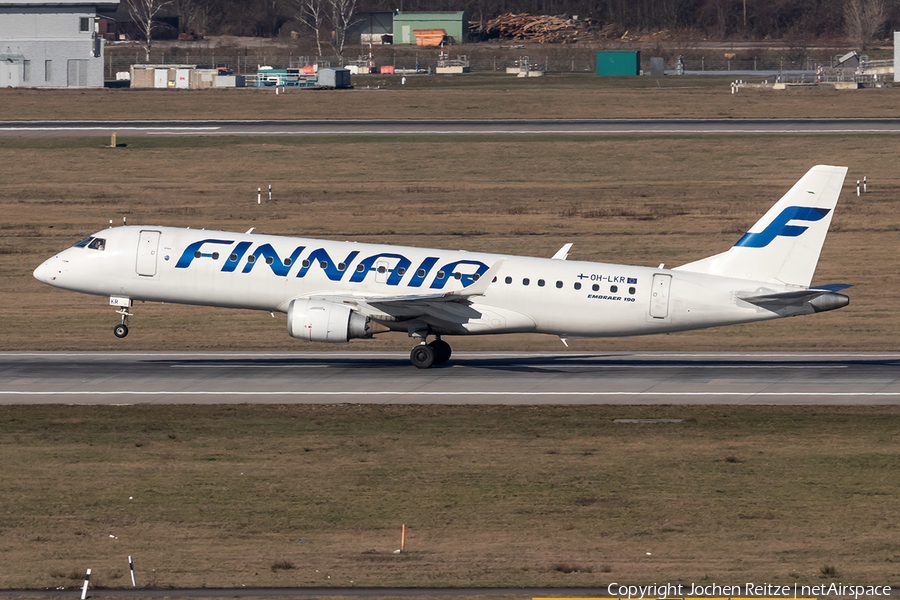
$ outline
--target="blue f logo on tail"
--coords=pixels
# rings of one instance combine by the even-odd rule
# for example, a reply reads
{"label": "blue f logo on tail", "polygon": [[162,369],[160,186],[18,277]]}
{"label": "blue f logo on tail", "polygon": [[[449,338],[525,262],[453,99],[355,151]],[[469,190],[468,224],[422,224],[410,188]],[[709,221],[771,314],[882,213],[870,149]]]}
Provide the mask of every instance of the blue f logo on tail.
{"label": "blue f logo on tail", "polygon": [[792,220],[815,222],[823,218],[829,213],[831,209],[792,206],[784,209],[761,233],[746,233],[734,246],[754,248],[761,248],[766,246],[778,236],[791,237],[797,237],[806,231],[809,227],[786,224]]}

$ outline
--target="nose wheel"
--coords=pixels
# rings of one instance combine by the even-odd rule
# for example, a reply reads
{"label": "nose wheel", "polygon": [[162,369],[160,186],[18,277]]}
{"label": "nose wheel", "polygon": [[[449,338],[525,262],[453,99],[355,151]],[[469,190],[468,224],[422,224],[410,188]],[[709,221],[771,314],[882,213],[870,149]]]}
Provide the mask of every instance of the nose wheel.
{"label": "nose wheel", "polygon": [[450,345],[439,338],[430,343],[423,342],[411,350],[410,359],[412,365],[420,369],[425,369],[446,363],[450,358],[452,352]]}
{"label": "nose wheel", "polygon": [[115,297],[110,297],[110,305],[119,307],[116,311],[117,314],[121,315],[121,322],[114,327],[113,331],[115,336],[120,339],[126,337],[129,331],[127,324],[128,317],[133,315],[128,310],[132,303],[130,298],[113,296]]}

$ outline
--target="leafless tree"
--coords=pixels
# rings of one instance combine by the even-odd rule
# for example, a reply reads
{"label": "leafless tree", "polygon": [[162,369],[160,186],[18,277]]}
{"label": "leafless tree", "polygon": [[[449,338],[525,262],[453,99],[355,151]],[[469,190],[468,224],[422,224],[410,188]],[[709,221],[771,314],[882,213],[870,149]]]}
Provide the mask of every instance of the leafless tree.
{"label": "leafless tree", "polygon": [[868,43],[874,39],[882,30],[887,19],[887,9],[885,0],[848,0],[845,6],[844,15],[847,35],[861,50],[865,50]]}
{"label": "leafless tree", "polygon": [[292,5],[296,18],[313,30],[315,36],[318,56],[322,56],[321,37],[321,32],[323,28],[327,12],[330,5],[328,0],[292,0]]}
{"label": "leafless tree", "polygon": [[346,35],[349,28],[354,22],[354,18],[357,8],[357,0],[327,0],[331,9],[331,22],[334,33],[333,46],[336,54],[340,57],[343,55],[343,51],[346,41]]}
{"label": "leafless tree", "polygon": [[150,55],[152,44],[152,34],[156,24],[154,20],[161,10],[170,4],[170,0],[130,0],[128,6],[128,10],[139,32],[141,44],[145,50],[146,60],[150,62]]}

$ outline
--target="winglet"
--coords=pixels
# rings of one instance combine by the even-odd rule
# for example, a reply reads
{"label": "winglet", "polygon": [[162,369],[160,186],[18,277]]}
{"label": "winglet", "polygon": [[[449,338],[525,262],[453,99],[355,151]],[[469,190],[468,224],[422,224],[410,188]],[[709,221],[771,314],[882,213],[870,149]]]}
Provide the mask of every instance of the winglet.
{"label": "winglet", "polygon": [[456,292],[449,292],[446,296],[458,296],[463,297],[483,295],[500,270],[506,259],[502,257],[483,274],[479,279],[468,286]]}
{"label": "winglet", "polygon": [[552,259],[561,260],[566,260],[569,251],[573,245],[573,243],[567,243],[559,250],[555,253]]}

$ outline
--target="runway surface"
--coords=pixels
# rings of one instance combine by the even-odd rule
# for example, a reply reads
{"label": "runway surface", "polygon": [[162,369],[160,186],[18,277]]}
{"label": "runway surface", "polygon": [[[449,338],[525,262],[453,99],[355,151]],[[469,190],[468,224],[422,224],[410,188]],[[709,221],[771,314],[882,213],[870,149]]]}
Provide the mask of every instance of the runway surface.
{"label": "runway surface", "polygon": [[506,405],[689,404],[870,405],[900,403],[900,354],[697,354],[459,353],[442,366],[422,371],[411,366],[406,353],[318,353],[0,353],[0,404],[221,404],[226,403],[306,404],[364,403],[385,404],[502,404]]}
{"label": "runway surface", "polygon": [[109,136],[115,132],[123,142],[130,136],[188,136],[245,135],[249,136],[388,135],[491,135],[495,136],[538,135],[801,135],[828,134],[900,134],[900,119],[638,119],[572,120],[542,119],[538,120],[285,120],[155,121],[0,121],[0,137],[42,137]]}

